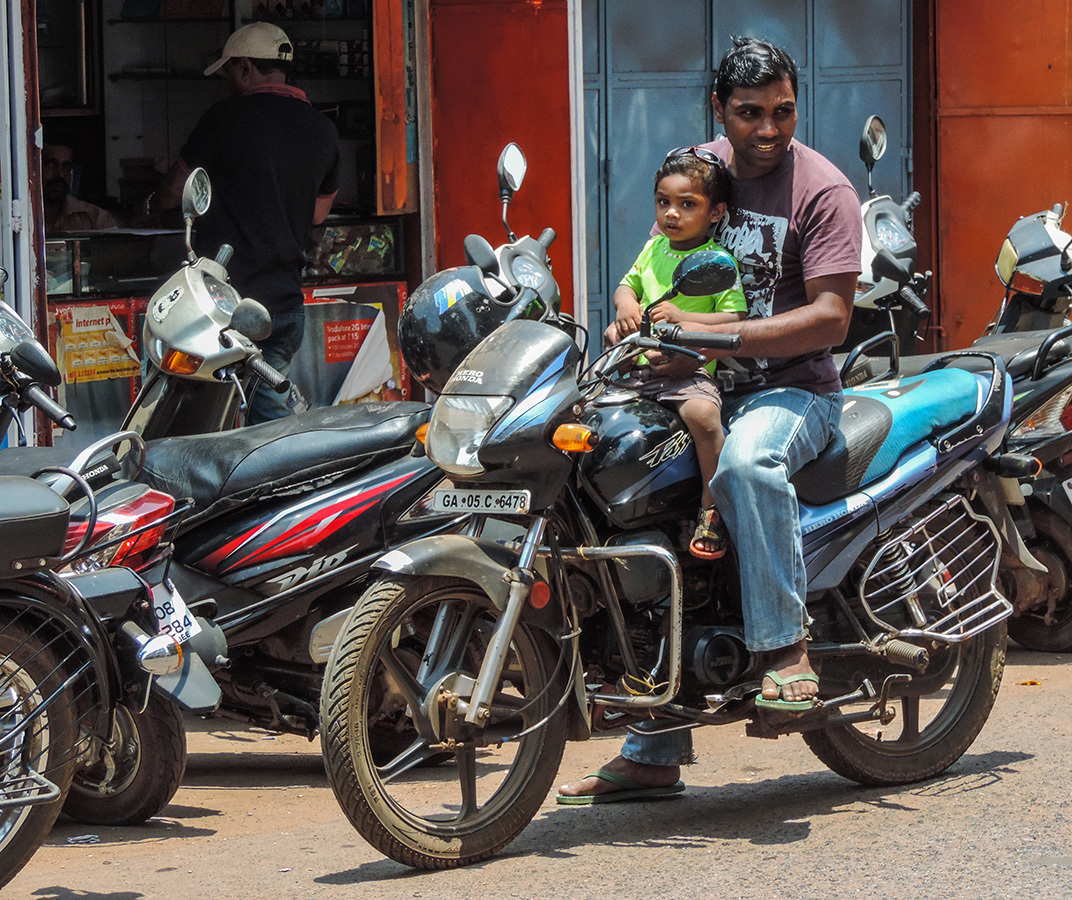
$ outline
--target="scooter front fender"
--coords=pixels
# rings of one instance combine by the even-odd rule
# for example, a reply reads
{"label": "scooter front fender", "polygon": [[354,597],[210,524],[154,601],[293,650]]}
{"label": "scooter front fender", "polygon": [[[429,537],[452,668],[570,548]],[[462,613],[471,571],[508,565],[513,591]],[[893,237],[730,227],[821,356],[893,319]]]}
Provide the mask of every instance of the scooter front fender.
{"label": "scooter front fender", "polygon": [[371,567],[376,570],[400,575],[417,576],[431,575],[460,578],[472,582],[484,591],[500,611],[505,608],[510,590],[509,574],[517,564],[519,555],[516,551],[490,540],[454,534],[445,534],[417,539],[383,555]]}

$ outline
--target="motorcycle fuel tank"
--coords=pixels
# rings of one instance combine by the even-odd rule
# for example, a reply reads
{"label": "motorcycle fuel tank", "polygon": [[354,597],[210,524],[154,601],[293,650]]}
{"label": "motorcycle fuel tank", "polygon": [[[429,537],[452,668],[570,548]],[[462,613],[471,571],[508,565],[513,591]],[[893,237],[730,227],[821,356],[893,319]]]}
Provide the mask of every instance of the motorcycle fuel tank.
{"label": "motorcycle fuel tank", "polygon": [[580,464],[580,481],[585,491],[617,527],[630,530],[661,519],[694,516],[699,506],[702,486],[692,438],[686,426],[673,411],[651,400],[639,398],[632,392],[618,391],[604,395],[586,410],[583,421],[599,434],[600,440],[595,449],[584,455]]}

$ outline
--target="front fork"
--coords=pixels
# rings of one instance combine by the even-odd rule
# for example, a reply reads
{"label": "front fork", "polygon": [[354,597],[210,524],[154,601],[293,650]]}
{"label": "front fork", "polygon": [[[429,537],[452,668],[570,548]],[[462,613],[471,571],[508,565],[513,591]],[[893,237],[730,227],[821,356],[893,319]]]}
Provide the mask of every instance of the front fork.
{"label": "front fork", "polygon": [[523,540],[517,565],[505,577],[511,584],[506,604],[492,634],[476,680],[470,705],[465,716],[465,722],[478,726],[485,724],[491,713],[491,703],[499,684],[514,631],[535,579],[535,574],[532,567],[543,539],[548,521],[546,516],[539,516],[532,521]]}

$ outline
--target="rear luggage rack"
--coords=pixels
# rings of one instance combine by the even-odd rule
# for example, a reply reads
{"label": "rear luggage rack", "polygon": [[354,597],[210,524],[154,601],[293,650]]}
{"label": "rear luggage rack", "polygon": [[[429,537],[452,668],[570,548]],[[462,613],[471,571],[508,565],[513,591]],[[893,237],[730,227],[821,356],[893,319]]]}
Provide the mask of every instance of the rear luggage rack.
{"label": "rear luggage rack", "polygon": [[874,624],[897,637],[920,637],[945,643],[958,643],[973,637],[1011,615],[1013,607],[996,586],[1001,540],[993,523],[975,514],[963,496],[946,494],[929,513],[889,532],[860,579],[859,598],[867,615]]}

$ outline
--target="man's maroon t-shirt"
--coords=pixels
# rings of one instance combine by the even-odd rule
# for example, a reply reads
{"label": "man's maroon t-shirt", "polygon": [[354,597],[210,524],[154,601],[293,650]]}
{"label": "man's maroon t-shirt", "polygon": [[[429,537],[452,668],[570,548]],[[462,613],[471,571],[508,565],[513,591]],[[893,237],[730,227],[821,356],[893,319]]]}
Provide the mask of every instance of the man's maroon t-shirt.
{"label": "man's maroon t-shirt", "polygon": [[[714,227],[713,238],[729,250],[738,261],[750,319],[779,314],[808,304],[804,281],[827,275],[860,272],[862,225],[859,200],[847,178],[821,154],[794,140],[779,168],[755,179],[730,177],[729,213]],[[765,381],[757,387],[797,386],[820,394],[841,390],[839,374],[828,349],[785,358],[739,359],[746,367],[763,374]],[[728,161],[730,144],[723,138],[704,146]]]}

